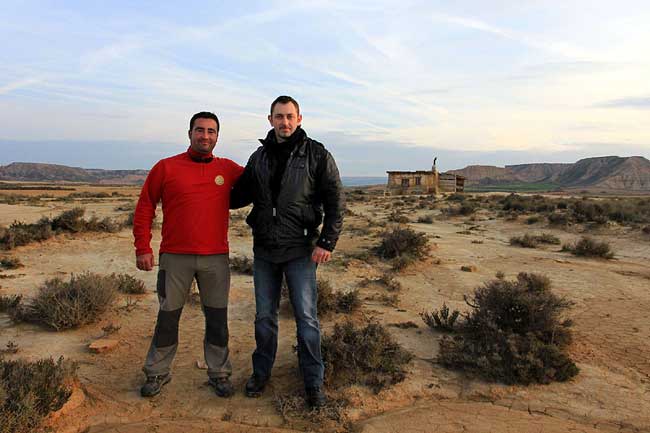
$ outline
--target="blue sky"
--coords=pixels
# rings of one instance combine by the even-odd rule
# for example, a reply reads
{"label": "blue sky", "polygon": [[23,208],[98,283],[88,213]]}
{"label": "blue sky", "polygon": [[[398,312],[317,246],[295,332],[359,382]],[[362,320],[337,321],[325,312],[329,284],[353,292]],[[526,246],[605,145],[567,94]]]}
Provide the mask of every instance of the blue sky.
{"label": "blue sky", "polygon": [[426,169],[436,155],[443,170],[474,164],[504,164],[531,162],[569,162],[592,155],[650,155],[650,4],[646,1],[408,1],[357,1],[171,2],[21,1],[3,0],[0,10],[0,165],[15,161],[38,161],[97,168],[150,168],[158,159],[185,150],[189,116],[204,109],[218,114],[222,125],[217,152],[243,164],[269,128],[266,117],[270,103],[279,94],[293,95],[301,104],[304,129],[333,152],[343,175],[381,175],[389,169]]}

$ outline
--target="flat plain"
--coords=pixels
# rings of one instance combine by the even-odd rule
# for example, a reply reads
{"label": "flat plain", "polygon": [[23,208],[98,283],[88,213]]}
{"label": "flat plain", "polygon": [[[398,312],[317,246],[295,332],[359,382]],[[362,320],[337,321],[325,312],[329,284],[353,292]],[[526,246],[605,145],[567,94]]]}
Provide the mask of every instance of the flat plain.
{"label": "flat plain", "polygon": [[[413,355],[404,380],[377,393],[364,386],[355,385],[327,391],[332,400],[344,401],[334,417],[315,416],[300,409],[290,410],[281,403],[302,390],[295,352],[295,324],[287,308],[281,308],[278,357],[269,388],[260,399],[245,398],[242,387],[250,374],[255,310],[252,276],[233,272],[229,308],[230,345],[236,394],[230,399],[217,398],[207,384],[205,371],[201,368],[204,320],[198,303],[188,302],[181,317],[180,342],[171,381],[159,396],[144,400],[138,393],[144,378],[141,367],[153,332],[158,305],[155,289],[156,272],[136,271],[131,230],[126,227],[114,233],[59,234],[47,240],[0,252],[1,257],[17,257],[24,267],[1,271],[0,296],[20,295],[29,300],[46,280],[90,271],[98,274],[127,273],[145,282],[148,291],[142,295],[120,295],[114,305],[95,323],[60,333],[29,323],[14,323],[6,313],[0,313],[0,348],[11,342],[18,347],[17,353],[4,355],[8,359],[66,358],[79,362],[74,397],[58,417],[48,420],[56,432],[118,433],[171,432],[295,432],[300,431],[415,432],[650,432],[650,235],[642,229],[649,224],[616,223],[552,225],[539,212],[523,210],[504,212],[498,203],[507,195],[469,194],[467,198],[387,197],[377,188],[349,190],[344,230],[331,262],[319,268],[319,277],[328,280],[336,293],[358,290],[362,307],[351,313],[331,313],[320,318],[323,332],[328,335],[336,324],[349,320],[361,326],[376,322],[386,327],[394,340]],[[569,354],[581,371],[570,381],[523,386],[495,383],[442,367],[437,360],[442,334],[427,327],[419,314],[446,306],[465,312],[469,309],[464,297],[499,273],[512,280],[522,271],[549,276],[553,292],[573,302],[568,314],[574,324]],[[30,199],[0,203],[0,227],[16,221],[31,223],[82,206],[87,215],[124,221],[139,192],[136,187],[74,187],[90,193],[84,197],[62,200],[71,191],[29,192]],[[428,238],[427,257],[394,271],[391,263],[371,254],[383,232],[399,224],[424,234]],[[510,244],[511,237],[544,232],[556,236],[562,244],[575,241],[585,234],[609,244],[616,255],[610,260],[574,256],[554,244],[525,249]],[[230,237],[231,256],[252,257],[252,238],[244,220],[248,208],[231,212]],[[105,336],[107,326],[117,330],[109,336],[119,342],[113,350],[98,354],[89,352],[87,345]],[[402,287],[390,292],[378,282],[388,272]],[[453,211],[461,202],[477,202],[470,212]],[[154,250],[160,243],[160,228],[154,230]],[[105,192],[106,197],[91,197],[95,192]]]}

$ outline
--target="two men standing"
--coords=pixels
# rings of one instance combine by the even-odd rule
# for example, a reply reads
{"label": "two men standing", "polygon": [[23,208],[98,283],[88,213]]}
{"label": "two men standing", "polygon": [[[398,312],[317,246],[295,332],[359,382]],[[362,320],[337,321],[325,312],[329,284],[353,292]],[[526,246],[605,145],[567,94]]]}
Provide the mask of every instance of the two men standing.
{"label": "two men standing", "polygon": [[[252,227],[254,242],[254,280],[256,300],[255,336],[256,348],[253,354],[253,374],[246,383],[245,392],[250,398],[261,395],[270,378],[277,350],[278,328],[278,312],[282,279],[286,278],[297,327],[299,365],[303,375],[308,405],[318,408],[326,402],[322,389],[323,369],[320,342],[320,329],[317,314],[316,266],[329,260],[342,227],[344,202],[339,173],[333,158],[323,145],[309,138],[301,127],[302,118],[298,104],[292,97],[282,96],[273,101],[268,118],[273,128],[250,158],[242,175],[241,168],[231,161],[211,156],[218,130],[218,119],[213,140],[203,134],[194,150],[193,122],[190,127],[191,146],[187,153],[163,160],[155,166],[144,185],[134,220],[137,262],[140,269],[149,270],[154,266],[150,246],[150,228],[157,199],[162,198],[164,215],[158,287],[160,310],[152,344],[144,368],[148,380],[141,391],[144,396],[156,395],[169,379],[169,368],[176,350],[180,313],[193,278],[197,278],[206,320],[205,354],[209,378],[218,396],[232,395],[228,356],[227,303],[229,280],[227,261],[227,209],[254,203],[246,222]],[[183,160],[184,171],[169,166],[169,160]],[[210,176],[214,184],[195,191]],[[206,164],[200,169],[187,164],[194,161],[198,164]],[[183,244],[182,248],[170,247],[177,242]],[[193,209],[188,206],[198,200]],[[214,169],[208,167],[216,160]]]}

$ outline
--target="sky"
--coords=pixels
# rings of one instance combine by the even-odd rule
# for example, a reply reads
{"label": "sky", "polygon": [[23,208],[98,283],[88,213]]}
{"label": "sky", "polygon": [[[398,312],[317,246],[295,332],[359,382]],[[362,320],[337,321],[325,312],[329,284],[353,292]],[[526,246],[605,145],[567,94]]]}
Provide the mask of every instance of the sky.
{"label": "sky", "polygon": [[610,155],[650,157],[650,1],[503,0],[441,1],[210,1],[1,1],[0,8],[0,166],[14,161],[55,163],[90,168],[149,169],[157,160],[186,150],[189,117],[197,111],[213,111],[220,117],[221,129],[215,153],[243,164],[270,127],[266,118],[271,101],[281,94],[291,95],[300,102],[304,130],[333,153],[343,176],[382,176],[386,170],[428,170],[435,155],[442,171],[476,164],[499,165],[539,162],[573,162],[581,158]]}

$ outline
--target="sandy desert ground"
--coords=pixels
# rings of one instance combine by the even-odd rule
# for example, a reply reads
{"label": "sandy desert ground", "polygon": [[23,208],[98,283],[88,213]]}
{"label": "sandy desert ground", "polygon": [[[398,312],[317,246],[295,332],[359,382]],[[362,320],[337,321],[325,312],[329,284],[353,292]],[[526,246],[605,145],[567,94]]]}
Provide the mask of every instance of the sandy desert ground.
{"label": "sandy desert ground", "polygon": [[[577,258],[553,246],[531,249],[509,246],[509,237],[530,232],[550,232],[566,242],[579,238],[578,229],[563,230],[494,218],[489,211],[479,210],[473,218],[436,216],[433,224],[407,224],[430,237],[430,257],[399,272],[395,278],[402,284],[397,307],[384,304],[378,296],[385,290],[366,281],[380,277],[390,266],[379,260],[369,263],[353,257],[375,245],[381,228],[368,223],[368,219],[384,222],[396,198],[378,196],[369,201],[350,201],[345,228],[333,261],[319,269],[320,276],[329,279],[336,290],[360,289],[363,308],[349,316],[334,313],[320,320],[325,333],[347,317],[361,325],[374,320],[386,325],[413,321],[417,328],[386,327],[401,345],[415,355],[404,381],[375,395],[364,387],[351,387],[337,393],[351,402],[344,411],[349,423],[345,426],[330,422],[319,424],[308,417],[280,415],[275,404],[275,396],[290,394],[302,388],[294,352],[295,326],[290,315],[281,314],[279,354],[270,387],[260,399],[245,398],[242,388],[251,371],[250,356],[254,346],[253,326],[254,302],[251,276],[233,273],[229,316],[235,397],[220,400],[206,384],[206,373],[196,365],[202,357],[203,319],[199,305],[187,304],[181,321],[180,342],[171,382],[158,397],[143,400],[138,393],[144,378],[140,369],[153,331],[158,304],[154,291],[156,273],[136,271],[130,229],[111,234],[60,235],[47,241],[18,248],[2,254],[18,257],[25,267],[2,271],[0,294],[32,296],[46,279],[89,271],[100,273],[129,273],[147,282],[148,294],[137,296],[121,296],[113,309],[96,324],[58,333],[30,324],[13,324],[6,314],[0,314],[0,348],[13,340],[21,350],[13,356],[29,359],[64,356],[79,362],[79,387],[74,396],[76,402],[52,424],[56,432],[119,433],[170,432],[279,432],[347,430],[368,433],[411,432],[503,432],[650,432],[650,237],[618,225],[598,230],[594,236],[609,241],[617,257],[613,260]],[[441,334],[428,329],[418,314],[439,308],[444,302],[452,308],[467,310],[463,297],[499,271],[512,279],[521,271],[543,273],[552,279],[554,292],[575,302],[569,314],[574,321],[574,341],[569,352],[581,371],[572,381],[547,385],[509,386],[481,381],[446,369],[434,362]],[[118,204],[135,200],[135,191],[129,190],[130,196],[72,202],[50,201],[37,206],[0,204],[0,225],[8,225],[15,220],[34,222],[43,215],[52,216],[75,205],[85,206],[87,215],[125,217],[127,213],[114,210]],[[231,255],[251,255],[252,240],[243,220],[234,217],[230,231]],[[120,340],[115,350],[100,354],[89,353],[88,344],[103,336],[102,328],[111,323],[121,328],[110,337]],[[411,220],[434,211],[423,209],[406,213]],[[462,265],[475,265],[475,272],[461,272]],[[154,231],[154,245],[159,245],[160,231]]]}

